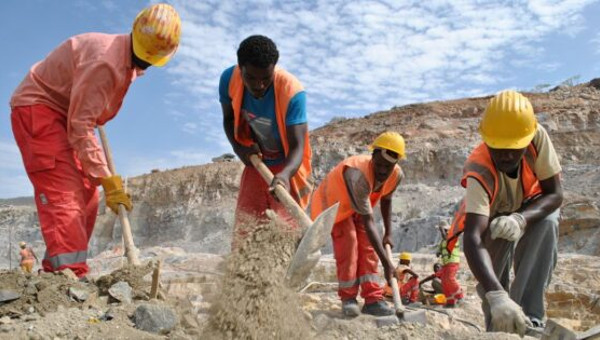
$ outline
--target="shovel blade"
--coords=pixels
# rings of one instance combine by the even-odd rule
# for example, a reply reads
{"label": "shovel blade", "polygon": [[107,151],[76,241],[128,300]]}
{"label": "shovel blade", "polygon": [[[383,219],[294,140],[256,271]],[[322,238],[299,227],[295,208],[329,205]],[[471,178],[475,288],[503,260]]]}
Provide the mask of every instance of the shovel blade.
{"label": "shovel blade", "polygon": [[546,323],[546,327],[544,329],[544,334],[541,339],[544,340],[577,340],[579,336],[575,332],[559,324],[552,319],[548,319]]}
{"label": "shovel blade", "polygon": [[425,310],[418,310],[412,311],[405,310],[402,314],[397,316],[393,315],[381,317],[376,317],[375,321],[378,328],[395,325],[406,322],[413,323],[427,324],[427,316]]}
{"label": "shovel blade", "polygon": [[304,234],[294,255],[287,270],[285,281],[287,286],[293,288],[298,288],[306,281],[312,270],[316,265],[320,259],[321,253],[320,249],[325,245],[327,238],[330,234],[336,218],[339,204],[338,202],[321,213],[314,221]]}
{"label": "shovel blade", "polygon": [[416,311],[405,311],[402,316],[402,321],[407,322],[426,324],[427,322],[427,318],[426,311],[424,310],[420,310]]}

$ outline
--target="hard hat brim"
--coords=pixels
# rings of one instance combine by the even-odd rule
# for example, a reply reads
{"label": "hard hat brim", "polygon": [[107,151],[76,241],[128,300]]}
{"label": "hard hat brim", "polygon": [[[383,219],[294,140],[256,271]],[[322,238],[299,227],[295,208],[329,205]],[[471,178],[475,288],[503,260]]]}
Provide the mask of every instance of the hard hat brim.
{"label": "hard hat brim", "polygon": [[532,141],[536,131],[535,129],[533,132],[528,135],[517,140],[511,138],[501,139],[496,137],[492,138],[488,137],[480,131],[481,136],[486,145],[491,148],[496,149],[522,149],[528,146]]}
{"label": "hard hat brim", "polygon": [[[400,154],[397,152],[393,150],[389,149],[386,150],[388,150],[399,154],[399,158],[400,160],[404,160],[406,159],[406,155],[402,154]],[[368,150],[372,152],[374,150],[379,147],[376,147],[371,144],[371,145],[368,146]]]}

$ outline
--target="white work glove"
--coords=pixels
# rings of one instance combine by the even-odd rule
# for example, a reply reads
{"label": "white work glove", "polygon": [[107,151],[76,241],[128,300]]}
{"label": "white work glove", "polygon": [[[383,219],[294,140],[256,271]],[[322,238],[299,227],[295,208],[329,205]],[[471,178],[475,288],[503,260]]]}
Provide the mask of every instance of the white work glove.
{"label": "white work glove", "polygon": [[491,232],[491,239],[501,238],[513,242],[518,240],[523,234],[526,223],[524,216],[519,213],[512,213],[511,215],[505,216],[500,216],[496,218],[491,222],[489,227]]}
{"label": "white work glove", "polygon": [[510,298],[507,292],[503,290],[488,291],[485,296],[490,306],[492,330],[498,332],[516,333],[523,337],[527,329],[527,326],[532,326],[531,322],[525,314],[520,306]]}

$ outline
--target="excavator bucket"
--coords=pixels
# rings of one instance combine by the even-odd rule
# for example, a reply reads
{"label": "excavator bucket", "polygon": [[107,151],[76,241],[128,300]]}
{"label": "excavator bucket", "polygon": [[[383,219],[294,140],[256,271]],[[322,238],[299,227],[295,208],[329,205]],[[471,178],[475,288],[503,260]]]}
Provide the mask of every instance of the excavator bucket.
{"label": "excavator bucket", "polygon": [[337,203],[321,213],[314,221],[304,234],[291,261],[287,271],[285,281],[287,286],[296,289],[300,287],[307,279],[313,269],[319,261],[321,254],[320,250],[325,244],[331,232],[337,213],[339,203]]}

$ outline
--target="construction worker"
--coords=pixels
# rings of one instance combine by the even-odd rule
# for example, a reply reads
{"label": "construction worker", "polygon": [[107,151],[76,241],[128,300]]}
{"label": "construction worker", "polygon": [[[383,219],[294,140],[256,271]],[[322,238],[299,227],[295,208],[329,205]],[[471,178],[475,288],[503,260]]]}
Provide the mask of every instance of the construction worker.
{"label": "construction worker", "polygon": [[450,225],[445,222],[439,226],[440,233],[442,237],[438,250],[438,256],[441,257],[442,264],[441,277],[443,292],[446,297],[446,302],[445,306],[449,308],[455,307],[458,302],[464,298],[464,293],[456,277],[458,271],[460,266],[460,241],[458,238],[451,252],[448,251],[448,247],[447,234],[450,229]]}
{"label": "construction worker", "polygon": [[[276,65],[280,55],[274,42],[266,36],[254,35],[242,41],[237,51],[237,64],[226,69],[221,75],[219,87],[219,94],[223,115],[223,124],[226,135],[234,151],[240,159],[246,165],[242,174],[236,210],[233,243],[248,232],[243,229],[256,224],[254,220],[266,220],[265,209],[272,209],[293,228],[298,225],[281,203],[276,200],[272,193],[276,185],[284,186],[302,207],[306,209],[312,190],[311,177],[311,159],[312,153],[309,142],[306,109],[306,95],[302,84],[291,74]],[[275,176],[271,183],[266,183],[259,173],[252,165],[248,157],[253,154],[258,155]]]}
{"label": "construction worker", "polygon": [[[398,286],[401,299],[404,304],[414,303],[418,301],[419,293],[419,276],[412,270],[411,265],[412,255],[407,252],[402,252],[399,256],[399,262],[395,270],[395,274],[397,278]],[[393,297],[393,292],[391,286],[388,283],[384,288],[384,295],[387,297]]]}
{"label": "construction worker", "polygon": [[[381,316],[395,313],[383,299],[383,288],[379,285],[378,266],[378,258],[382,263],[386,280],[388,284],[394,274],[394,266],[391,259],[387,257],[384,250],[385,244],[391,244],[391,207],[393,193],[403,177],[402,170],[398,164],[400,160],[405,158],[405,143],[403,137],[395,132],[384,132],[376,138],[370,147],[372,154],[353,156],[342,161],[327,175],[314,193],[311,204],[311,215],[313,220],[323,211],[339,201],[338,212],[331,232],[337,268],[338,294],[342,301],[342,310],[345,316],[358,316],[360,312],[356,298],[360,287],[362,299],[366,300],[361,312]],[[376,228],[373,215],[373,208],[379,201],[385,232],[382,240]]]}
{"label": "construction worker", "polygon": [[[545,314],[544,291],[549,283],[557,258],[557,247],[559,208],[563,199],[560,177],[561,169],[556,152],[545,129],[537,123],[532,105],[526,97],[516,91],[502,91],[490,100],[478,127],[484,142],[474,149],[466,161],[461,183],[466,189],[466,194],[456,214],[448,236],[448,252],[452,253],[460,234],[464,231],[464,251],[469,265],[478,282],[477,291],[483,301],[482,305],[488,331],[516,332],[523,336],[527,327],[532,325],[542,327]],[[514,281],[509,285],[510,270],[514,263]]]}
{"label": "construction worker", "polygon": [[13,94],[10,103],[12,110],[11,119],[13,132],[21,154],[27,174],[33,185],[37,209],[42,233],[47,249],[42,264],[44,271],[51,272],[69,268],[79,277],[85,276],[89,269],[86,263],[89,240],[92,234],[98,208],[98,184],[103,186],[106,205],[117,213],[119,204],[123,204],[129,211],[133,208],[130,197],[124,192],[121,177],[109,171],[103,152],[95,136],[94,128],[114,118],[132,81],[151,66],[162,66],[167,63],[177,49],[180,35],[180,18],[172,6],[165,4],[155,4],[141,11],[134,21],[131,34],[113,34],[89,33],[73,36],[62,43],[43,60],[34,65]]}
{"label": "construction worker", "polygon": [[[443,294],[443,290],[441,278],[442,276],[442,265],[439,263],[435,263],[433,266],[433,273],[425,278],[419,282],[419,289],[425,293],[434,294]],[[428,291],[422,288],[423,285],[431,280],[431,285],[434,290]]]}
{"label": "construction worker", "polygon": [[21,258],[20,262],[20,266],[23,271],[27,273],[31,273],[34,265],[34,261],[39,264],[39,260],[32,248],[27,246],[26,242],[19,242],[20,249],[21,249],[19,253]]}

